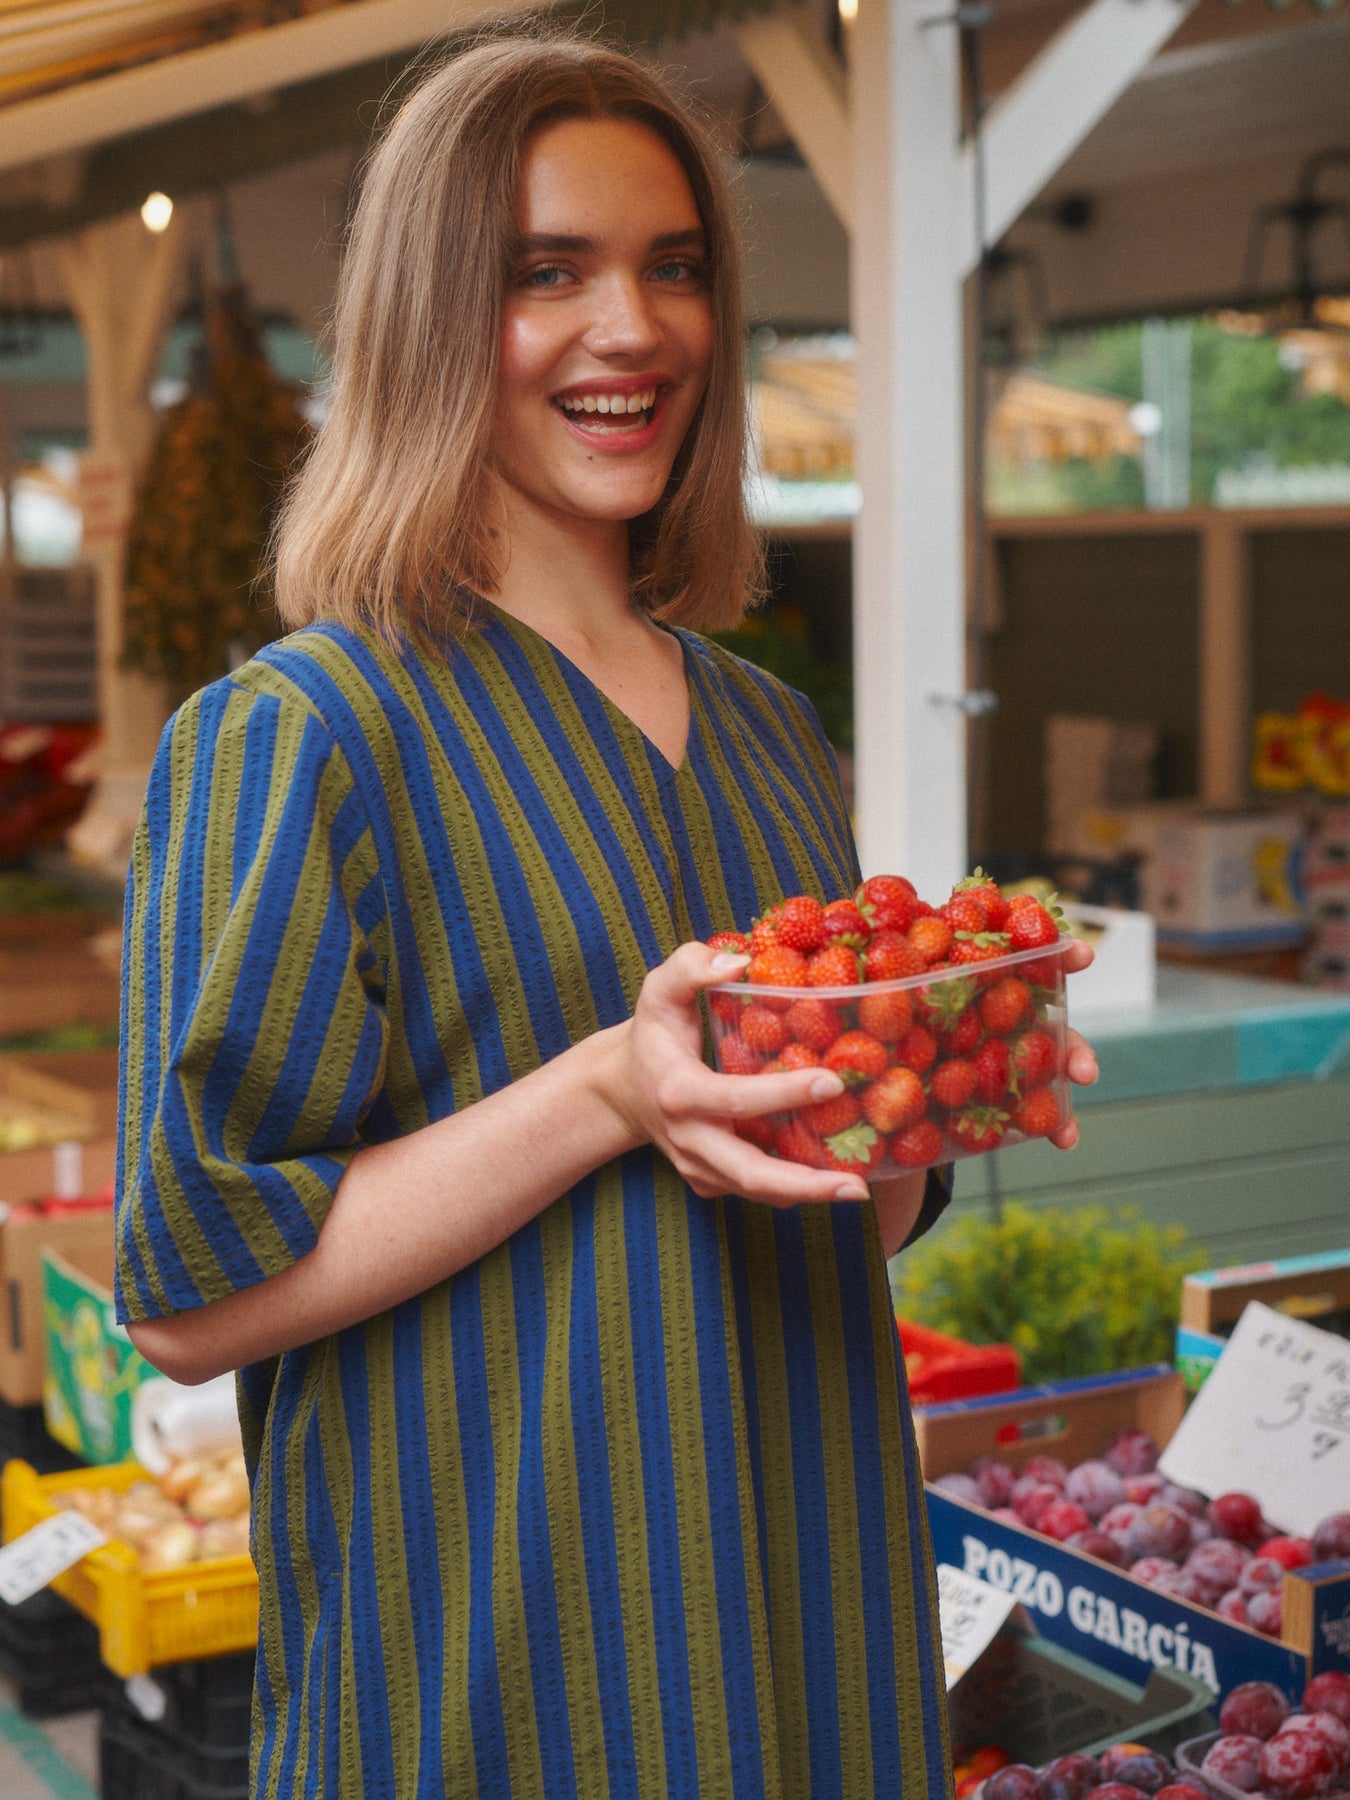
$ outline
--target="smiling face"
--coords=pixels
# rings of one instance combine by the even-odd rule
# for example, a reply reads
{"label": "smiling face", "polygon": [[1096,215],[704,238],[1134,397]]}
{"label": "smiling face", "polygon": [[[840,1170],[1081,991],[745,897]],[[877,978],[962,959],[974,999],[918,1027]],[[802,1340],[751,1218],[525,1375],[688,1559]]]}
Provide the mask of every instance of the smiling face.
{"label": "smiling face", "polygon": [[542,128],[526,150],[517,208],[518,247],[504,306],[493,455],[510,532],[531,517],[576,529],[611,531],[649,510],[662,498],[674,460],[704,393],[713,347],[713,315],[706,274],[707,244],[690,185],[678,160],[660,137],[641,125],[618,119],[573,119]]}

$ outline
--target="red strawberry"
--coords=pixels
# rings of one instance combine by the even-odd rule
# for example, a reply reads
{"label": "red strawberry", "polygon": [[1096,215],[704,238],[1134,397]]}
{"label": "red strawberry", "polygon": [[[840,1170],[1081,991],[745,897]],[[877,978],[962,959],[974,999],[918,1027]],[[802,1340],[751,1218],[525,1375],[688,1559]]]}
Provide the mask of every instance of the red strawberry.
{"label": "red strawberry", "polygon": [[1033,899],[1029,904],[1011,908],[1007,924],[1007,932],[1011,948],[1016,951],[1048,947],[1057,943],[1060,934],[1058,925],[1051,912]]}
{"label": "red strawberry", "polygon": [[874,931],[891,930],[904,931],[915,916],[918,903],[916,891],[907,878],[890,875],[880,875],[866,879],[857,890],[854,897],[858,906],[868,914]]}
{"label": "red strawberry", "polygon": [[797,895],[784,900],[775,910],[777,921],[777,941],[808,955],[817,950],[823,941],[824,906],[817,900],[807,895]]}
{"label": "red strawberry", "polygon": [[970,894],[958,892],[939,909],[941,916],[945,918],[955,932],[977,934],[985,932],[990,928],[986,913],[979,900]]}
{"label": "red strawberry", "polygon": [[944,959],[951,951],[954,935],[952,929],[945,919],[935,916],[918,918],[910,926],[906,934],[910,942],[924,960],[925,965],[930,967]]}
{"label": "red strawberry", "polygon": [[923,973],[927,965],[920,954],[902,933],[887,929],[875,933],[864,955],[864,979],[869,982],[896,980]]}
{"label": "red strawberry", "polygon": [[737,1033],[731,1033],[722,1038],[717,1050],[718,1062],[722,1072],[732,1074],[757,1074],[764,1066],[764,1057],[757,1052]]}
{"label": "red strawberry", "polygon": [[754,985],[783,988],[803,987],[806,983],[807,963],[801,953],[786,946],[772,945],[754,954],[746,972],[746,978]]}
{"label": "red strawberry", "polygon": [[1009,938],[1007,934],[984,931],[970,933],[962,931],[957,933],[949,955],[953,966],[992,961],[1009,953]]}
{"label": "red strawberry", "polygon": [[750,951],[750,941],[746,934],[734,931],[720,931],[713,934],[706,942],[708,947],[720,952],[742,955]]}
{"label": "red strawberry", "polygon": [[872,1036],[859,1030],[851,1030],[843,1033],[826,1051],[823,1058],[824,1066],[839,1074],[849,1086],[858,1086],[881,1075],[889,1065],[886,1047]]}
{"label": "red strawberry", "polygon": [[880,1132],[891,1134],[902,1130],[922,1117],[926,1108],[926,1096],[921,1082],[914,1072],[902,1067],[891,1067],[863,1090],[861,1098],[863,1114]]}
{"label": "red strawberry", "polygon": [[708,1002],[711,1013],[729,1030],[736,1030],[745,1004],[740,994],[711,991],[708,996]]}
{"label": "red strawberry", "polygon": [[764,1150],[771,1151],[775,1144],[776,1125],[772,1118],[767,1115],[759,1115],[739,1119],[735,1124],[735,1130],[738,1136]]}
{"label": "red strawberry", "polygon": [[976,982],[973,978],[950,976],[936,981],[930,986],[913,989],[915,1018],[940,1034],[951,1031],[970,1006],[977,992]]}
{"label": "red strawberry", "polygon": [[846,1130],[857,1123],[862,1116],[862,1109],[858,1098],[850,1092],[846,1092],[833,1098],[808,1105],[799,1109],[799,1117],[822,1139]]}
{"label": "red strawberry", "polygon": [[915,1024],[894,1044],[893,1059],[895,1064],[908,1067],[921,1075],[931,1068],[938,1055],[938,1041],[933,1032],[923,1025]]}
{"label": "red strawberry", "polygon": [[959,1015],[942,1038],[941,1047],[944,1056],[968,1057],[979,1042],[982,1035],[980,1015],[977,1009],[971,1005]]}
{"label": "red strawberry", "polygon": [[956,1110],[968,1103],[975,1092],[977,1073],[974,1063],[964,1058],[954,1058],[939,1064],[930,1075],[929,1088],[932,1098],[945,1108]]}
{"label": "red strawberry", "polygon": [[974,1106],[952,1116],[947,1123],[947,1133],[957,1151],[967,1154],[980,1154],[995,1148],[1003,1139],[1007,1126],[1007,1114],[994,1108]]}
{"label": "red strawberry", "polygon": [[824,1051],[840,1035],[843,1026],[837,1006],[823,999],[812,997],[793,1002],[782,1017],[789,1036],[816,1051]]}
{"label": "red strawberry", "polygon": [[1011,1060],[1006,1040],[991,1037],[979,1046],[973,1059],[976,1076],[976,1095],[983,1104],[991,1106],[1003,1098],[1008,1090]]}
{"label": "red strawberry", "polygon": [[931,1166],[941,1158],[942,1140],[940,1129],[932,1120],[924,1119],[893,1137],[889,1145],[890,1158],[901,1167],[916,1168]]}
{"label": "red strawberry", "polygon": [[822,922],[822,941],[826,944],[841,942],[858,949],[865,947],[871,935],[871,925],[855,902],[847,898],[835,900],[825,907]]}
{"label": "red strawberry", "polygon": [[1029,1138],[1044,1136],[1055,1130],[1060,1122],[1060,1106],[1052,1087],[1041,1087],[1028,1094],[1011,1118],[1011,1125]]}
{"label": "red strawberry", "polygon": [[776,1056],[788,1039],[783,1017],[779,1012],[760,1003],[751,1003],[745,1007],[740,1020],[740,1035],[749,1047],[767,1057]]}
{"label": "red strawberry", "polygon": [[898,1042],[910,1028],[913,1015],[913,1004],[910,992],[903,988],[894,988],[862,996],[858,1003],[858,1021],[861,1028],[884,1043],[892,1044]]}
{"label": "red strawberry", "polygon": [[881,1161],[886,1151],[886,1139],[869,1124],[858,1123],[827,1138],[824,1144],[829,1158],[828,1166],[843,1172],[865,1175]]}
{"label": "red strawberry", "polygon": [[753,922],[749,935],[749,949],[752,955],[757,955],[774,946],[778,940],[778,922],[775,910],[771,910]]}
{"label": "red strawberry", "polygon": [[859,957],[855,950],[837,942],[818,950],[809,960],[806,970],[806,984],[815,987],[847,987],[859,983]]}
{"label": "red strawberry", "polygon": [[776,1060],[778,1068],[782,1070],[797,1070],[822,1066],[822,1058],[815,1050],[801,1042],[789,1042]]}
{"label": "red strawberry", "polygon": [[1010,1043],[1011,1059],[1011,1081],[1016,1091],[1023,1094],[1048,1082],[1058,1071],[1059,1056],[1054,1039],[1044,1030],[1032,1029]]}
{"label": "red strawberry", "polygon": [[794,1119],[775,1126],[774,1147],[776,1154],[782,1158],[819,1169],[829,1167],[828,1154],[822,1141],[800,1120]]}
{"label": "red strawberry", "polygon": [[985,1029],[995,1036],[1008,1036],[1022,1024],[1032,1007],[1032,995],[1029,986],[1016,975],[1007,975],[996,980],[984,993],[979,1003],[979,1015]]}
{"label": "red strawberry", "polygon": [[990,930],[1003,930],[1008,916],[1009,903],[995,882],[978,867],[972,874],[958,883],[952,894],[967,894],[976,898],[984,909]]}

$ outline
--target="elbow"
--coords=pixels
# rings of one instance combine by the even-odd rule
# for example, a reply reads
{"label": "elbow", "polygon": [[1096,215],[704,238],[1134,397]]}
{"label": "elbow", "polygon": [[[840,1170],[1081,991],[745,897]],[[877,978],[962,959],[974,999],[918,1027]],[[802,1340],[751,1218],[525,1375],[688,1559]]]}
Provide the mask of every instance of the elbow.
{"label": "elbow", "polygon": [[187,1386],[200,1385],[227,1371],[234,1366],[220,1363],[218,1356],[211,1356],[209,1342],[202,1342],[197,1317],[189,1313],[129,1323],[126,1329],[134,1347],[158,1372],[175,1382]]}

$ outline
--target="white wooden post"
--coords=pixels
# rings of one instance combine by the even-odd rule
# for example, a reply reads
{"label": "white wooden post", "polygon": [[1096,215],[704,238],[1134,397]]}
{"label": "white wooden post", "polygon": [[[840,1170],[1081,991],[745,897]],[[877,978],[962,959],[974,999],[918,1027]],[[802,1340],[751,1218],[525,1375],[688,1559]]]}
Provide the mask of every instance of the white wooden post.
{"label": "white wooden post", "polygon": [[[176,304],[184,258],[197,233],[193,208],[180,206],[164,233],[150,234],[137,215],[124,215],[87,228],[63,245],[62,260],[68,289],[86,347],[90,461],[114,488],[121,486],[128,501],[153,439],[154,421],[148,394]],[[85,553],[95,570],[98,648],[98,684],[101,731],[99,781],[87,809],[66,840],[74,855],[120,878],[125,872],[131,839],[158,738],[170,708],[161,685],[122,668],[125,532],[105,531]]]}
{"label": "white wooden post", "polygon": [[858,345],[858,469],[863,505],[854,533],[854,599],[857,820],[864,873],[905,873],[935,903],[964,871],[966,859],[965,719],[954,703],[965,691],[964,497],[961,254],[969,234],[963,230],[957,31],[953,23],[924,23],[939,8],[909,0],[861,0],[850,46],[854,189],[851,279],[853,325]]}

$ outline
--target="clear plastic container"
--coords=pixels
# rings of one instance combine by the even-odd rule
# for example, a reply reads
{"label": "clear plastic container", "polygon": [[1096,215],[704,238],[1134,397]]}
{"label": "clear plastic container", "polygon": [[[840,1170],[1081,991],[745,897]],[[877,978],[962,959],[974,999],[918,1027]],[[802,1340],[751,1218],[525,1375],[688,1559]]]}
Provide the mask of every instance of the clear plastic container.
{"label": "clear plastic container", "polygon": [[1060,944],[892,980],[841,987],[771,987],[741,982],[720,985],[707,991],[716,1068],[743,1074],[816,1063],[842,1074],[847,1090],[844,1098],[745,1122],[738,1130],[769,1153],[815,1166],[857,1172],[867,1179],[950,1162],[1046,1136],[1073,1116],[1066,1071],[1067,1039],[1064,957],[1073,940],[1061,936]]}

